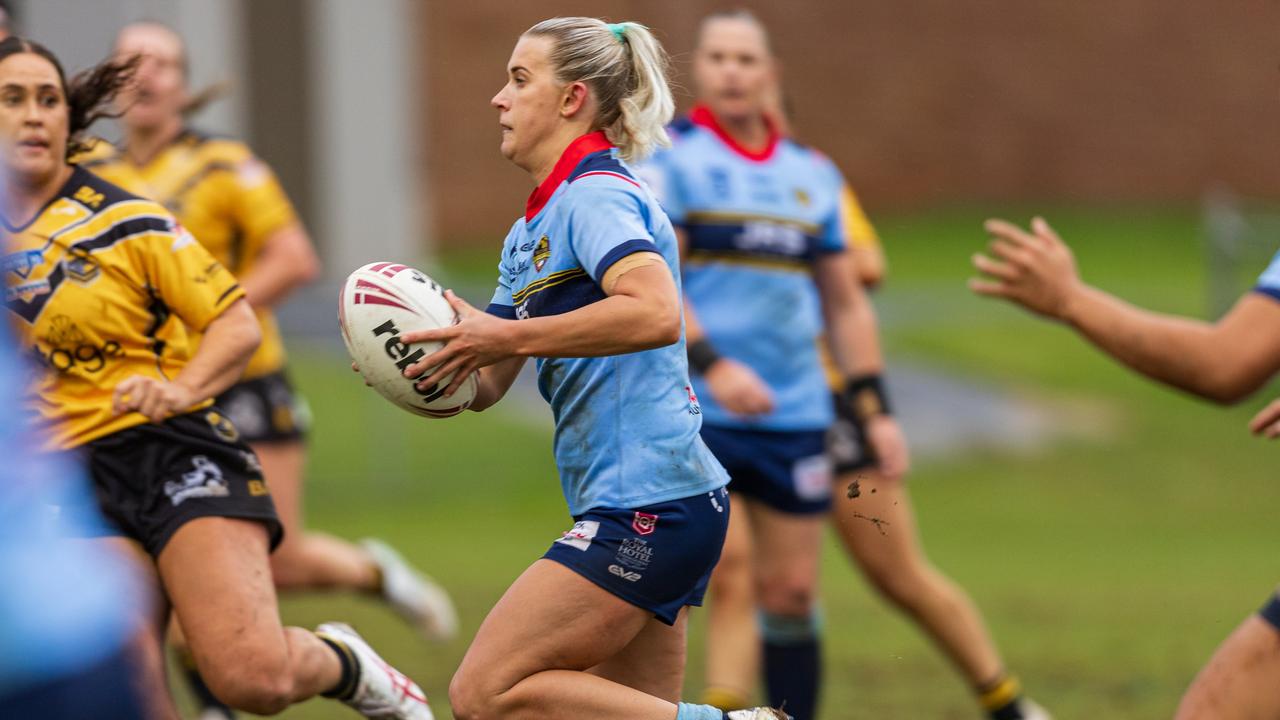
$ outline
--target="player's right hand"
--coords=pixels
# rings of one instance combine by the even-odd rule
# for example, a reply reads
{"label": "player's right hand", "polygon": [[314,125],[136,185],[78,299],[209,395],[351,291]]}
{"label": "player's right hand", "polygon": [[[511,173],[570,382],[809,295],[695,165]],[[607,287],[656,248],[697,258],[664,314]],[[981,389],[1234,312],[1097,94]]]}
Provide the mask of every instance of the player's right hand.
{"label": "player's right hand", "polygon": [[750,367],[729,358],[721,357],[708,368],[704,376],[713,399],[726,410],[737,415],[752,416],[767,414],[773,410],[774,405],[772,393],[762,379]]}
{"label": "player's right hand", "polygon": [[1029,232],[1003,220],[990,219],[983,225],[991,237],[990,255],[976,253],[971,262],[983,277],[969,280],[969,286],[976,294],[1005,298],[1041,315],[1057,319],[1066,319],[1073,299],[1082,287],[1072,252],[1042,217],[1033,219]]}
{"label": "player's right hand", "polygon": [[1255,415],[1249,424],[1250,430],[1255,434],[1270,439],[1280,438],[1280,398],[1273,401]]}

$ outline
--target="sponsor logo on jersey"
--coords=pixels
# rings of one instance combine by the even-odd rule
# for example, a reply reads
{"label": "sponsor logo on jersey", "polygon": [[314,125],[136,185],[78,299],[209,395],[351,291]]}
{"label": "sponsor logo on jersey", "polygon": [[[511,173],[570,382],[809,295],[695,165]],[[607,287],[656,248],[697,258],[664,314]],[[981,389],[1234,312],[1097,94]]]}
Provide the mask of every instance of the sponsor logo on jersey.
{"label": "sponsor logo on jersey", "polygon": [[600,523],[596,521],[577,521],[570,530],[563,533],[561,538],[554,542],[567,545],[583,551],[586,551],[598,533]]}
{"label": "sponsor logo on jersey", "polygon": [[660,515],[636,511],[633,518],[632,527],[638,534],[643,536],[652,534],[655,530]]}
{"label": "sponsor logo on jersey", "polygon": [[74,194],[72,198],[94,209],[98,209],[106,198],[103,194],[98,192],[88,185],[80,187]]}
{"label": "sponsor logo on jersey", "polygon": [[700,415],[701,411],[700,404],[694,390],[691,385],[686,385],[685,388],[688,398],[689,405],[688,410],[689,414],[694,415]]}
{"label": "sponsor logo on jersey", "polygon": [[608,567],[610,573],[623,579],[630,582],[635,582],[641,579],[643,575],[634,571],[630,571],[616,564],[612,564]]}
{"label": "sponsor logo on jersey", "polygon": [[6,302],[13,302],[19,300],[24,303],[30,303],[35,297],[51,293],[51,283],[46,279],[41,280],[33,281],[6,288]]}
{"label": "sponsor logo on jersey", "polygon": [[229,490],[220,467],[205,455],[192,456],[193,469],[183,474],[180,480],[166,482],[164,488],[166,494],[175,506],[192,497],[224,497],[229,495]]}
{"label": "sponsor logo on jersey", "polygon": [[550,258],[551,252],[549,245],[549,239],[547,235],[543,235],[539,240],[535,246],[532,259],[535,271],[541,271]]}
{"label": "sponsor logo on jersey", "polygon": [[24,279],[28,277],[33,270],[44,262],[43,250],[25,250],[5,255],[0,261],[0,265],[5,273],[12,272]]}

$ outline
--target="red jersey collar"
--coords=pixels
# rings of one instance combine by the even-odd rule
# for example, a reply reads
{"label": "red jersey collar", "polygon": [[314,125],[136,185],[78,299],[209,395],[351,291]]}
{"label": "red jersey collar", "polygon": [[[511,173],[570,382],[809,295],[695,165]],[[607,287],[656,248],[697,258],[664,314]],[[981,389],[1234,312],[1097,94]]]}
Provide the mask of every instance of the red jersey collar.
{"label": "red jersey collar", "polygon": [[528,223],[543,209],[561,183],[565,181],[582,160],[588,155],[615,147],[602,131],[596,131],[577,138],[566,148],[548,177],[536,187],[527,200],[525,218]]}
{"label": "red jersey collar", "polygon": [[781,134],[776,125],[766,113],[763,118],[768,130],[768,139],[764,148],[759,151],[753,151],[744,147],[727,132],[709,108],[703,105],[696,105],[691,110],[689,116],[690,121],[697,125],[710,129],[731,149],[743,157],[756,162],[762,162],[771,158],[781,138]]}

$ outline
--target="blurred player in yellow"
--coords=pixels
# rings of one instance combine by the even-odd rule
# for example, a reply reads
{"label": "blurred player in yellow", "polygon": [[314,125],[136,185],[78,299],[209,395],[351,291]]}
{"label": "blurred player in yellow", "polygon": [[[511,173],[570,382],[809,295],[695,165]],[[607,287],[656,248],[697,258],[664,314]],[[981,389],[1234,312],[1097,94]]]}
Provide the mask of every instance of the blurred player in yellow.
{"label": "blurred player in yellow", "polygon": [[[982,276],[970,281],[970,288],[978,294],[1005,299],[1047,319],[1063,323],[1104,352],[1136,372],[1202,398],[1225,404],[1242,401],[1280,373],[1280,252],[1251,289],[1215,324],[1143,310],[1082,281],[1072,251],[1043,218],[1035,218],[1026,230],[1003,220],[989,220],[984,227],[991,238],[990,254],[976,254],[971,261]],[[1182,697],[1175,720],[1275,720],[1280,714],[1280,593],[1275,592],[1222,643]],[[1250,426],[1254,432],[1273,438],[1280,436],[1280,403],[1274,402],[1256,415]]]}
{"label": "blurred player in yellow", "polygon": [[[855,416],[864,399],[847,387],[845,376],[835,370],[828,353],[826,360],[828,383],[836,392],[834,422],[828,424],[826,448],[834,478],[830,517],[845,548],[877,590],[915,621],[946,654],[973,689],[984,711],[994,720],[1047,720],[1049,714],[1022,694],[1017,680],[1006,669],[976,607],[964,591],[930,564],[921,547],[904,478],[884,468],[866,438],[867,420]],[[786,563],[786,571],[770,579],[759,569],[776,550],[754,548],[737,514],[711,585],[709,600],[706,703],[737,708],[751,703],[763,646],[763,668],[770,703],[782,702],[801,719],[817,704],[818,673],[806,670],[818,666],[819,623],[815,617],[775,619],[783,589],[811,604],[816,584],[799,585],[800,563]],[[789,130],[766,30],[753,15],[739,11],[714,14],[703,21],[694,55],[694,72],[700,101],[736,141],[749,134],[786,136]],[[878,237],[848,183],[841,183],[838,197],[840,234],[860,284],[870,287],[882,281],[886,268]],[[733,161],[716,158],[684,173],[669,173],[656,183],[668,191],[663,202],[688,210],[695,200],[699,211],[727,196],[732,180],[716,180]],[[717,380],[715,364],[725,365],[725,358],[715,358],[705,370],[709,392],[698,391],[706,411],[709,399],[724,398],[748,406],[768,407],[769,396],[746,404],[758,393],[760,367],[745,367],[755,382]],[[797,511],[826,512],[827,499],[821,504],[780,506],[795,524],[805,520]],[[744,172],[763,174],[764,161],[750,157]],[[701,324],[714,339],[715,321],[698,312]],[[690,197],[708,183],[710,201]],[[744,456],[760,459],[760,444],[744,449]],[[679,164],[692,164],[691,149],[676,147],[683,154]],[[861,486],[856,500],[845,497],[845,486]],[[762,609],[763,643],[756,633],[757,610]],[[722,295],[728,290],[722,281],[711,294]],[[748,491],[736,478],[730,490]],[[796,482],[801,473],[795,472],[781,483]],[[880,518],[882,525],[868,523],[864,517]],[[758,526],[763,516],[758,513],[749,519]],[[763,283],[756,281],[751,292],[759,293]],[[749,187],[745,179],[735,187]]]}
{"label": "blurred player in yellow", "polygon": [[[112,527],[103,531],[111,543],[146,554],[212,691],[227,704],[259,714],[277,714],[292,704],[323,694],[343,700],[368,717],[431,720],[431,714],[418,687],[384,662],[347,625],[325,624],[315,632],[281,625],[267,557],[283,533],[257,458],[211,401],[238,379],[261,337],[259,326],[236,279],[157,203],[132,195],[67,161],[80,149],[81,135],[131,76],[135,63],[106,63],[68,82],[56,57],[36,43],[12,36],[0,43],[0,155],[7,181],[0,196],[6,253],[3,262],[7,308],[16,338],[40,367],[29,380],[25,401],[32,418],[48,433],[50,449],[76,453],[88,466],[99,508]],[[155,664],[160,652],[158,627],[149,651]],[[180,325],[194,331],[190,336],[167,331]],[[157,708],[157,717],[173,717],[172,709]]]}
{"label": "blurred player in yellow", "polygon": [[[127,25],[116,38],[117,58],[140,57],[137,82],[120,97],[124,138],[118,148],[102,143],[81,163],[100,176],[135,193],[162,202],[211,253],[239,279],[262,327],[263,341],[239,381],[217,398],[218,404],[259,457],[286,531],[284,541],[271,558],[275,585],[282,590],[345,589],[378,594],[428,638],[445,639],[457,630],[454,609],[443,589],[408,565],[391,547],[372,539],[357,545],[332,536],[302,529],[302,492],[308,412],[287,378],[285,350],[272,310],[298,288],[318,277],[320,266],[308,236],[271,169],[241,142],[202,134],[187,126],[187,115],[208,99],[188,93],[186,52],[182,39],[171,29],[155,22]],[[198,694],[207,696],[193,676]]]}

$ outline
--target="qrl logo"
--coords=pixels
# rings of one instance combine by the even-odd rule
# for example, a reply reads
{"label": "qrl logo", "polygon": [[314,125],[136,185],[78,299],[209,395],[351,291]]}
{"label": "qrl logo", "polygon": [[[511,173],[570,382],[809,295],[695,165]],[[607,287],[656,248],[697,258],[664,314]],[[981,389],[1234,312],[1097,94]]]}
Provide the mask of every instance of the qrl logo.
{"label": "qrl logo", "polygon": [[659,516],[655,514],[644,513],[636,511],[634,515],[632,526],[635,531],[640,535],[651,535],[655,530]]}

